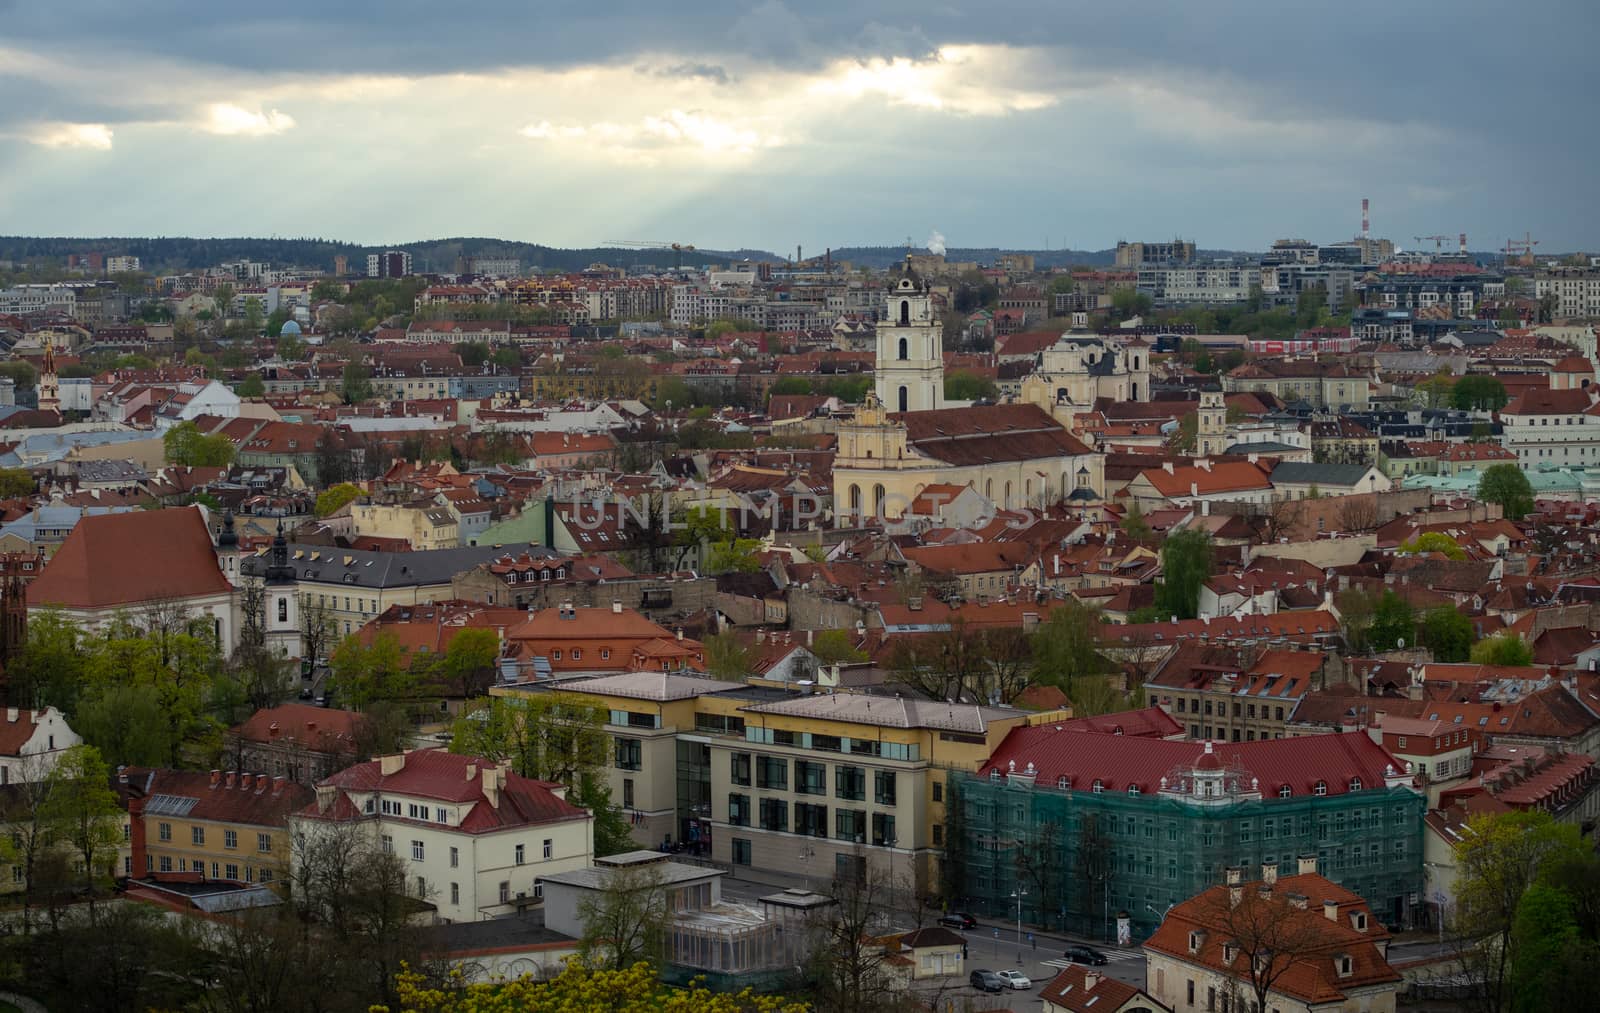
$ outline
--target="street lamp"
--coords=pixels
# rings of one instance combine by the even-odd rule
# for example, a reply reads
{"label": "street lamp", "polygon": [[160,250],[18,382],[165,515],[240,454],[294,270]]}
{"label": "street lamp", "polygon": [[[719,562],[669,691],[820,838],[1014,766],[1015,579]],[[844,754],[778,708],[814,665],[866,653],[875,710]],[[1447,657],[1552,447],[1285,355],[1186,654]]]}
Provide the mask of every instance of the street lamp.
{"label": "street lamp", "polygon": [[1023,900],[1027,895],[1027,890],[1019,888],[1010,895],[1017,900],[1017,961],[1020,966],[1023,962],[1022,913]]}
{"label": "street lamp", "polygon": [[1176,905],[1175,901],[1166,905],[1166,908],[1158,912],[1154,906],[1148,903],[1145,904],[1146,909],[1153,913],[1158,915],[1158,926],[1165,921],[1166,916],[1170,913],[1171,909]]}

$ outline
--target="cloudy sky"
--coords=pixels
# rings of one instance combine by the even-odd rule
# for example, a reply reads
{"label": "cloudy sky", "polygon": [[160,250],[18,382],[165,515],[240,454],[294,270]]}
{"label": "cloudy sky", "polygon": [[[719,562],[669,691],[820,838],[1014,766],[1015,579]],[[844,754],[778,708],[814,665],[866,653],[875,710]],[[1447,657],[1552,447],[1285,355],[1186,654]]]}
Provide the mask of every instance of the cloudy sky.
{"label": "cloudy sky", "polygon": [[1261,248],[1282,235],[1336,241],[1358,231],[1360,197],[1372,198],[1374,231],[1410,247],[1416,234],[1467,232],[1475,250],[1532,231],[1545,251],[1600,248],[1594,109],[1600,5],[1593,1],[1278,3],[1026,0],[974,3],[769,0],[623,3],[283,0],[270,4],[105,0],[0,0],[0,232],[60,235],[316,235],[368,243],[479,234],[576,247],[620,237],[780,249],[922,241],[936,228],[955,246],[1104,248],[1119,239],[1195,238],[1202,246]]}

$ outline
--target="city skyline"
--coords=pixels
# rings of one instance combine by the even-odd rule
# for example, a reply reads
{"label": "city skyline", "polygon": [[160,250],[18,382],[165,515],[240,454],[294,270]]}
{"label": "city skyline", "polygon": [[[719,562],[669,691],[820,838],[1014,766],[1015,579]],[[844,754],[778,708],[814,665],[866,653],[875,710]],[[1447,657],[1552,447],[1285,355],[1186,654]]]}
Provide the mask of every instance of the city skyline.
{"label": "city skyline", "polygon": [[612,15],[536,17],[512,6],[402,9],[389,18],[290,4],[244,17],[223,10],[157,14],[34,5],[13,9],[1,54],[12,100],[0,117],[0,212],[13,232],[46,235],[335,235],[375,246],[428,235],[522,235],[561,248],[594,247],[610,236],[665,238],[712,248],[866,245],[941,232],[952,247],[1109,249],[1117,241],[1184,235],[1209,248],[1263,249],[1285,235],[1337,242],[1358,232],[1360,198],[1372,199],[1374,233],[1411,247],[1413,235],[1467,233],[1472,249],[1488,250],[1531,231],[1546,251],[1581,250],[1600,233],[1600,211],[1581,196],[1596,144],[1550,96],[1589,93],[1596,75],[1581,53],[1593,11],[1558,1],[1518,8],[1356,5],[1337,20],[1285,19],[1263,4],[1187,10],[1134,4],[1106,13],[1017,4],[975,12],[896,5],[803,8],[769,0],[681,12],[642,7]]}

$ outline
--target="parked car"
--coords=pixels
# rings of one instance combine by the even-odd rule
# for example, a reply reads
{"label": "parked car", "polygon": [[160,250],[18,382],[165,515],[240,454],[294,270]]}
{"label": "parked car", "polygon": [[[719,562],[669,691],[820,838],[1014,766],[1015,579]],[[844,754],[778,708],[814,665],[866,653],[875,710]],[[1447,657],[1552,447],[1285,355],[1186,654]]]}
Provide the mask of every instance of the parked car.
{"label": "parked car", "polygon": [[1067,959],[1075,963],[1097,966],[1105,966],[1108,962],[1108,958],[1101,952],[1091,947],[1083,945],[1074,945],[1066,948],[1064,955]]}
{"label": "parked car", "polygon": [[965,930],[975,928],[977,924],[976,920],[971,914],[962,912],[952,912],[941,915],[938,919],[938,924],[948,927]]}
{"label": "parked car", "polygon": [[972,987],[981,991],[996,993],[1002,992],[1006,986],[1004,979],[998,974],[990,970],[980,969],[972,972],[969,978]]}
{"label": "parked car", "polygon": [[1007,969],[996,972],[1009,988],[1016,990],[1023,990],[1031,988],[1032,984],[1031,979],[1018,970]]}

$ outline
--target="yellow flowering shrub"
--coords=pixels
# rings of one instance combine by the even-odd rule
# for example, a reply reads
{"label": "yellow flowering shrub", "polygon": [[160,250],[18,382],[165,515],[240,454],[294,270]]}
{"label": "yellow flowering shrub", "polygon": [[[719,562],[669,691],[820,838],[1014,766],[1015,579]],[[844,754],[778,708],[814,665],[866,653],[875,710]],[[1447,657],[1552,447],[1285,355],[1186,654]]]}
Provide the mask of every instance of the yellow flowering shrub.
{"label": "yellow flowering shrub", "polygon": [[[697,979],[684,989],[662,983],[651,965],[643,962],[618,970],[591,969],[572,959],[559,976],[542,982],[529,976],[510,981],[467,985],[458,971],[452,972],[450,983],[444,987],[430,987],[424,977],[407,966],[396,978],[396,993],[400,1001],[400,1013],[593,1013],[598,1010],[613,1013],[810,1013],[807,1004],[775,996],[757,995],[748,989],[736,994],[711,992]],[[392,1013],[388,1006],[374,1006],[371,1013]]]}

